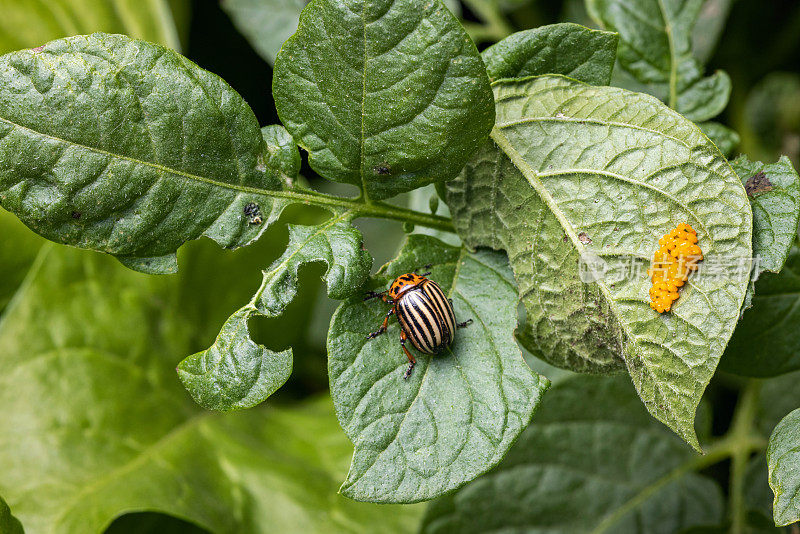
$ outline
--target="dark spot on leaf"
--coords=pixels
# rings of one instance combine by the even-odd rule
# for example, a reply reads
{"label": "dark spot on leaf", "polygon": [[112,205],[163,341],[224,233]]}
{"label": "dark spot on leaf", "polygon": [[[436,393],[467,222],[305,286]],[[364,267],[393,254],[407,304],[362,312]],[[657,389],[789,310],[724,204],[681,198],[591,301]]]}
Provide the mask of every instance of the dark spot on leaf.
{"label": "dark spot on leaf", "polygon": [[773,188],[772,184],[763,171],[760,171],[748,179],[744,185],[746,192],[750,197],[754,197],[758,195],[772,190]]}
{"label": "dark spot on leaf", "polygon": [[72,211],[71,216],[74,219],[80,219],[82,214],[80,212],[76,211]]}
{"label": "dark spot on leaf", "polygon": [[376,165],[373,169],[376,174],[381,175],[387,175],[391,174],[391,167],[387,164],[379,164],[381,165]]}
{"label": "dark spot on leaf", "polygon": [[569,241],[569,239],[567,235],[565,234],[563,237],[563,242],[565,242],[565,243]]}
{"label": "dark spot on leaf", "polygon": [[587,232],[580,232],[578,235],[578,239],[582,244],[587,245],[592,243],[592,239],[585,233]]}

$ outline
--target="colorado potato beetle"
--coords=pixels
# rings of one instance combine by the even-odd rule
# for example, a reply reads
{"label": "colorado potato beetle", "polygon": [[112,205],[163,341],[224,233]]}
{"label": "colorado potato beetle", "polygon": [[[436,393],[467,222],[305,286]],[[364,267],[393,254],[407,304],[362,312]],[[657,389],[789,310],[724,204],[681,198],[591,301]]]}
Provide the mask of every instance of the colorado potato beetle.
{"label": "colorado potato beetle", "polygon": [[416,363],[416,359],[405,345],[409,339],[415,348],[424,354],[437,354],[452,343],[456,329],[465,327],[471,323],[473,319],[457,324],[451,301],[437,283],[427,278],[430,272],[419,274],[415,271],[395,278],[389,289],[382,292],[368,292],[364,300],[379,298],[392,306],[386,315],[382,324],[378,330],[367,335],[367,339],[372,339],[386,332],[391,315],[396,315],[400,328],[400,344],[409,361],[409,366],[404,375],[404,379],[409,377]]}
{"label": "colorado potato beetle", "polygon": [[684,285],[690,273],[698,268],[697,263],[703,259],[702,251],[697,244],[698,240],[696,231],[687,223],[682,223],[662,237],[658,242],[659,246],[654,255],[651,268],[648,272],[653,284],[649,292],[651,308],[660,313],[670,311],[672,304],[679,298],[679,289]]}

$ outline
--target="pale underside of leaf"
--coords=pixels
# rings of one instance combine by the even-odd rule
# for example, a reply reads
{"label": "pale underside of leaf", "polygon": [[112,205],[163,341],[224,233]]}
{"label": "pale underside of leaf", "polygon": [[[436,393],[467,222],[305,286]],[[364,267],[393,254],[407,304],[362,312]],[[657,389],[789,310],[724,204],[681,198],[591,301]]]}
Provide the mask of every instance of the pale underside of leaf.
{"label": "pale underside of leaf", "polygon": [[[695,126],[650,97],[618,89],[586,86],[557,76],[495,83],[498,119],[492,138],[497,145],[484,147],[456,181],[448,183],[448,200],[460,233],[470,245],[486,245],[507,250],[528,316],[519,336],[529,349],[553,364],[584,372],[610,372],[625,366],[650,412],[697,448],[692,420],[698,403],[736,323],[746,282],[696,277],[690,280],[671,314],[660,315],[649,308],[647,267],[660,237],[683,221],[696,227],[707,262],[714,262],[731,256],[750,265],[751,215],[742,186],[720,153]],[[581,281],[578,268],[580,256],[621,263],[624,270],[589,284]]]}
{"label": "pale underside of leaf", "polygon": [[469,482],[499,462],[518,435],[526,427],[549,382],[531,371],[525,364],[511,334],[516,323],[516,291],[503,255],[485,251],[470,254],[464,249],[448,246],[428,236],[411,235],[399,258],[382,271],[381,283],[427,262],[433,263],[431,278],[451,297],[458,321],[473,319],[473,324],[457,331],[454,344],[437,356],[416,353],[417,364],[409,379],[402,379],[408,363],[399,345],[399,327],[393,322],[387,333],[371,341],[365,335],[378,326],[387,308],[376,302],[364,303],[359,299],[343,303],[332,319],[328,342],[331,389],[340,423],[355,446],[353,462],[341,492],[354,499],[378,502],[414,502],[431,499]]}

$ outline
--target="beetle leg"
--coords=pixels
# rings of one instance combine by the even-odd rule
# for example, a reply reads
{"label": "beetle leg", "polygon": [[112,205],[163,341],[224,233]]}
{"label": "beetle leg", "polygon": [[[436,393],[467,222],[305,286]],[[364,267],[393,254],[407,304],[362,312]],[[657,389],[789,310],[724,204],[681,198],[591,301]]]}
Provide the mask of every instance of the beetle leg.
{"label": "beetle leg", "polygon": [[367,339],[372,339],[382,334],[387,331],[389,317],[395,312],[395,308],[393,306],[386,315],[383,322],[381,326],[378,330],[367,335]]}
{"label": "beetle leg", "polygon": [[471,318],[466,321],[459,323],[456,324],[457,328],[463,328],[473,323],[473,318],[472,320]]}
{"label": "beetle leg", "polygon": [[401,346],[407,357],[409,361],[409,366],[404,374],[403,378],[406,379],[410,376],[416,363],[416,360],[412,354],[408,350],[405,345],[407,338],[405,331],[401,331]]}

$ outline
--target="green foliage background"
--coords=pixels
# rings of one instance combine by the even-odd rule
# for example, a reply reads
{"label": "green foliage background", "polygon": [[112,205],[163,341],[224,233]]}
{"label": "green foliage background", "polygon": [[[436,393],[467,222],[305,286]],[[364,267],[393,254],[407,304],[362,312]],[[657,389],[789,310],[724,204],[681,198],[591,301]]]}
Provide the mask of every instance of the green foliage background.
{"label": "green foliage background", "polygon": [[[328,389],[325,339],[334,305],[319,277],[327,271],[319,264],[299,266],[298,294],[278,318],[255,317],[249,322],[252,339],[275,353],[293,347],[294,370],[288,382],[265,404],[243,413],[210,414],[199,409],[177,380],[173,368],[183,356],[209,351],[222,323],[253,297],[260,270],[281,256],[290,238],[288,230],[275,225],[253,246],[230,253],[205,240],[190,243],[180,250],[180,273],[156,278],[129,271],[108,256],[50,245],[5,211],[0,211],[0,349],[7,371],[0,379],[0,440],[15,440],[0,457],[0,487],[18,495],[10,512],[0,499],[0,533],[19,531],[12,514],[32,519],[23,524],[27,532],[199,532],[264,532],[477,532],[512,526],[530,530],[620,532],[775,532],[766,468],[768,454],[787,462],[798,452],[765,445],[781,417],[800,406],[796,374],[750,382],[725,371],[740,372],[743,359],[759,349],[756,335],[779,323],[776,342],[788,357],[765,362],[765,377],[798,367],[785,347],[797,347],[797,247],[793,249],[782,274],[766,273],[749,313],[762,321],[743,322],[701,404],[697,432],[700,444],[727,436],[700,458],[647,414],[628,379],[585,378],[551,368],[528,353],[529,364],[554,382],[539,415],[497,469],[455,493],[425,505],[379,505],[358,503],[336,493],[346,476],[353,447],[337,423]],[[48,8],[19,0],[0,0],[0,53],[36,46],[61,36],[101,31],[123,33],[171,46],[230,83],[255,111],[259,125],[279,122],[271,92],[272,62],[280,42],[258,42],[247,14],[255,0],[195,1],[53,1]],[[791,1],[777,1],[767,10],[757,0],[708,0],[694,34],[684,36],[708,73],[723,68],[730,76],[731,104],[714,120],[736,130],[742,141],[733,151],[769,163],[786,154],[797,168],[800,161],[800,9]],[[581,1],[474,0],[453,6],[482,50],[512,30],[564,21],[593,25]],[[399,224],[368,219],[356,223],[377,266],[395,257],[404,240]],[[782,489],[779,514],[789,524],[797,479],[770,473]],[[312,226],[326,220],[322,210],[288,208],[281,220]],[[283,31],[303,3],[286,1],[277,7],[283,15],[264,21]],[[426,212],[431,187],[399,197],[393,202]],[[321,181],[304,159],[302,174],[315,185],[336,192],[346,187]],[[796,412],[779,426],[783,434],[798,436]],[[108,525],[107,515],[118,513],[118,502],[132,510]],[[707,126],[724,140],[730,135],[716,125]],[[729,472],[714,462],[730,459]]]}

